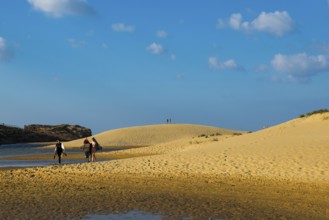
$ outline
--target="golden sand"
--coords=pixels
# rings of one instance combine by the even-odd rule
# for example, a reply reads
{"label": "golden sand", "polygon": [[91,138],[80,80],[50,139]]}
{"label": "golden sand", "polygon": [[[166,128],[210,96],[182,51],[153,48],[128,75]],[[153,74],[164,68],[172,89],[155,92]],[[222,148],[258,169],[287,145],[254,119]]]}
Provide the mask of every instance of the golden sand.
{"label": "golden sand", "polygon": [[0,191],[2,196],[0,213],[1,219],[77,219],[89,214],[99,214],[125,212],[132,210],[161,213],[171,219],[181,219],[187,216],[191,219],[206,219],[211,218],[240,219],[326,219],[327,215],[329,184],[321,184],[258,178],[229,177],[201,175],[191,175],[175,177],[159,175],[155,176],[131,174],[114,174],[103,172],[95,167],[94,172],[86,171],[71,165],[50,167],[9,170],[1,172]]}
{"label": "golden sand", "polygon": [[[61,219],[80,218],[88,214],[123,212],[133,210],[161,213],[171,219],[179,219],[186,217],[193,219],[221,218],[228,219],[329,219],[329,171],[329,114],[320,114],[304,118],[295,119],[283,124],[252,133],[247,133],[225,130],[209,130],[210,127],[200,127],[193,125],[159,125],[120,129],[103,133],[95,136],[103,146],[149,146],[121,151],[97,154],[103,157],[124,157],[128,158],[108,162],[86,163],[38,168],[32,168],[0,171],[1,206],[0,217],[4,219],[29,219],[33,218],[44,219]],[[82,140],[65,144],[68,148],[79,146]],[[129,158],[129,155],[140,157]]]}

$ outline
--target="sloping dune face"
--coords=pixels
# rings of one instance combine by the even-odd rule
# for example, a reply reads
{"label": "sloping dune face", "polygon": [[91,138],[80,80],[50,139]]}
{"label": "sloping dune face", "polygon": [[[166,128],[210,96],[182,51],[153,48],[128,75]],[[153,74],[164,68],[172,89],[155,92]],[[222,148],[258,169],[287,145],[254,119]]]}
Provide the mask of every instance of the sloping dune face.
{"label": "sloping dune face", "polygon": [[[190,138],[201,135],[208,135],[215,134],[226,135],[236,133],[240,133],[240,131],[231,130],[208,126],[195,125],[187,124],[161,124],[159,125],[141,126],[135,127],[125,128],[107,131],[94,136],[102,145],[107,146],[131,147],[140,146],[148,146],[152,145],[186,138]],[[78,140],[66,143],[65,145],[69,147],[72,146],[81,146],[83,139]]]}
{"label": "sloping dune face", "polygon": [[[164,151],[161,155],[148,156],[121,161],[113,161],[109,167],[112,172],[146,173],[178,175],[182,174],[186,175],[191,174],[203,174],[237,176],[246,177],[264,177],[284,179],[297,179],[303,181],[329,181],[329,114],[320,114],[304,118],[300,118],[269,128],[253,133],[221,139],[215,142],[207,142],[199,144],[188,143],[186,142],[176,146],[178,147],[169,151]],[[169,149],[169,146],[174,146],[173,142],[167,144],[157,145],[160,147]],[[138,149],[143,150],[147,154],[148,148]],[[183,144],[188,145],[176,150]],[[150,150],[154,147],[149,147]]]}
{"label": "sloping dune face", "polygon": [[[105,132],[96,136],[103,145],[132,146],[147,146],[142,148],[126,150],[118,153],[129,153],[149,156],[112,161],[99,164],[103,170],[113,173],[131,173],[153,175],[182,175],[199,174],[229,176],[239,176],[244,178],[257,177],[306,181],[329,181],[329,112],[292,120],[282,124],[252,133],[240,135],[231,135],[237,132],[218,128],[190,125],[158,125],[121,129]],[[209,134],[222,133],[216,141],[194,141],[196,136],[203,134]],[[84,169],[93,169],[93,167],[85,167]]]}
{"label": "sloping dune face", "polygon": [[304,118],[300,118],[263,130],[254,133],[228,139],[224,140],[217,144],[215,143],[209,144],[202,149],[191,149],[188,153],[191,155],[196,154],[203,155],[204,161],[209,161],[210,157],[213,162],[213,168],[209,165],[208,170],[240,174],[250,176],[266,176],[288,178],[292,178],[306,180],[318,179],[325,180],[329,180],[329,162],[328,158],[329,152],[329,113],[315,115]]}

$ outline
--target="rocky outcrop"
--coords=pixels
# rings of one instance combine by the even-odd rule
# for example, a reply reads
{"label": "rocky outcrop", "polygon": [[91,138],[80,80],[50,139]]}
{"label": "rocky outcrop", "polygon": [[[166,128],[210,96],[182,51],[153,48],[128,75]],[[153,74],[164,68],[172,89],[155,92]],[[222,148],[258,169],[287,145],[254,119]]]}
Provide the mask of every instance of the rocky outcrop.
{"label": "rocky outcrop", "polygon": [[33,124],[31,125],[25,125],[23,129],[18,127],[8,126],[4,125],[0,125],[0,144],[18,143],[35,142],[50,142],[55,141],[58,139],[62,141],[69,141],[82,138],[87,137],[92,135],[91,129],[87,128],[77,125],[69,125],[65,124],[61,125],[41,125]]}
{"label": "rocky outcrop", "polygon": [[19,140],[24,136],[23,133],[23,129],[17,127],[9,126],[2,124],[0,126],[0,144],[15,143],[14,140]]}
{"label": "rocky outcrop", "polygon": [[42,135],[46,135],[50,137],[53,137],[55,141],[56,140],[59,139],[63,141],[68,141],[82,138],[86,137],[91,136],[91,130],[87,128],[77,125],[66,125],[68,124],[51,126],[49,125],[39,125],[33,124],[35,125],[25,125],[24,127],[24,131],[28,133],[36,133]]}

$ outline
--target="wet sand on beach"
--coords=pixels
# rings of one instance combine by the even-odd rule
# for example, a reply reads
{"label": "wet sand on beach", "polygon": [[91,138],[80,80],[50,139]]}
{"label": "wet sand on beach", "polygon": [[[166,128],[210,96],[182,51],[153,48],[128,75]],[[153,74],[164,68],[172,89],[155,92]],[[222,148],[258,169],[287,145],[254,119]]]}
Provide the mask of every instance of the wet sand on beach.
{"label": "wet sand on beach", "polygon": [[[127,153],[110,152],[106,153],[98,152],[96,155],[98,160],[99,159],[103,160],[105,159],[109,159],[107,160],[114,159],[122,159],[138,157],[146,156],[150,156],[153,154],[149,154]],[[53,158],[54,154],[40,154],[36,155],[20,156],[5,157],[4,159],[9,160],[53,160]],[[67,160],[78,159],[86,160],[83,153],[70,153],[63,157],[63,161]]]}

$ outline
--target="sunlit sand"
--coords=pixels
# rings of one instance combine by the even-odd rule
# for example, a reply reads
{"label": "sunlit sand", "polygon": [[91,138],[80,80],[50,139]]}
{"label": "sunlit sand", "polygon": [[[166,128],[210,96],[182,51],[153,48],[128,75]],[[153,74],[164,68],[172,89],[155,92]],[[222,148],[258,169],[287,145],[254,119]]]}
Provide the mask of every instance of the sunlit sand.
{"label": "sunlit sand", "polygon": [[[112,130],[96,135],[96,139],[105,147],[135,147],[130,149],[97,154],[101,157],[125,158],[106,162],[89,163],[10,170],[6,169],[0,172],[1,206],[0,217],[5,220],[17,217],[21,219],[40,218],[46,219],[49,214],[63,218],[80,218],[88,214],[96,214],[137,210],[148,212],[162,213],[174,219],[182,218],[187,216],[194,219],[220,218],[229,219],[291,219],[329,219],[329,201],[327,197],[329,190],[329,112],[292,120],[282,124],[251,133],[196,125],[154,125]],[[80,147],[82,140],[65,143],[66,148]]]}

